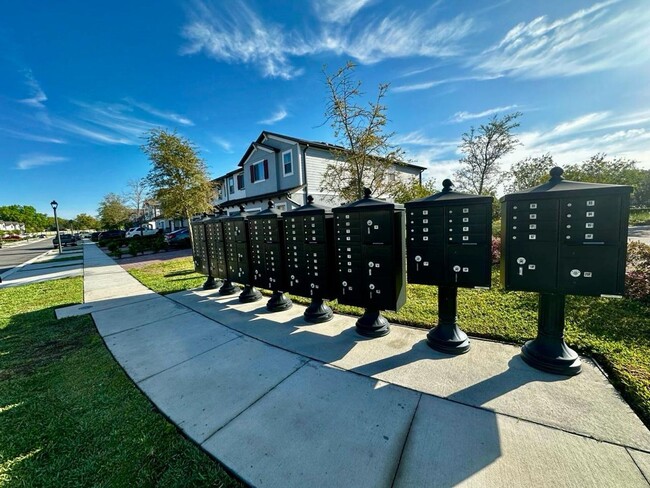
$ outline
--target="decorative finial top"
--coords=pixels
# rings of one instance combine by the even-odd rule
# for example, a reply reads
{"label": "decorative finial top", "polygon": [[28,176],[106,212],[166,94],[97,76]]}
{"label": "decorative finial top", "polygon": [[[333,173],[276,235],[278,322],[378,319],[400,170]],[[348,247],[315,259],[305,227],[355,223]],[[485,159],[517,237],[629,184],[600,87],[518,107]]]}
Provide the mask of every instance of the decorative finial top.
{"label": "decorative finial top", "polygon": [[269,200],[268,203],[268,208],[270,209],[274,207],[274,204],[272,200]]}
{"label": "decorative finial top", "polygon": [[368,188],[364,188],[364,198],[370,198],[371,192],[372,191]]}
{"label": "decorative finial top", "polygon": [[450,189],[454,186],[452,181],[450,179],[446,179],[442,181],[443,188],[442,192],[448,192],[452,190]]}
{"label": "decorative finial top", "polygon": [[307,200],[308,203],[311,204],[313,203],[314,199],[315,198],[311,195],[308,195]]}
{"label": "decorative finial top", "polygon": [[564,171],[561,167],[557,166],[553,168],[550,171],[551,180],[557,181],[563,179],[561,175],[565,172]]}

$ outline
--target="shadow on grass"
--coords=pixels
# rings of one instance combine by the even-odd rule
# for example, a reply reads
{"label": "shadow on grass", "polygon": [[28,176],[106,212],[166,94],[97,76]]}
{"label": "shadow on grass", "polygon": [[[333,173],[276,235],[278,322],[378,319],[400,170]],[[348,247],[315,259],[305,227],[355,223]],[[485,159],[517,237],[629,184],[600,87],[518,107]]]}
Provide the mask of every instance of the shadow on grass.
{"label": "shadow on grass", "polygon": [[183,276],[194,274],[196,272],[193,270],[184,270],[180,271],[177,271],[165,274],[164,273],[164,277],[168,277]]}

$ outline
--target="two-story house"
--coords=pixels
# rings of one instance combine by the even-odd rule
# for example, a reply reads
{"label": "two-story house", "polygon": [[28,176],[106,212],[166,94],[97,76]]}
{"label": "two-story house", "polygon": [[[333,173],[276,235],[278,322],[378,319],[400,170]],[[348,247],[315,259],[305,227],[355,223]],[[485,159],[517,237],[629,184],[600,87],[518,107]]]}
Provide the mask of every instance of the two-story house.
{"label": "two-story house", "polygon": [[[308,195],[312,195],[316,203],[331,207],[340,205],[336,195],[323,192],[320,189],[322,179],[328,165],[337,162],[334,152],[343,150],[342,147],[323,142],[310,141],[267,131],[263,131],[256,141],[252,142],[238,163],[238,168],[215,179],[217,194],[214,205],[219,205],[229,213],[237,211],[240,204],[244,205],[247,211],[252,212],[264,209],[268,200],[273,200],[277,208],[282,211],[296,208],[306,203]],[[394,167],[395,178],[420,178],[424,167],[406,163]]]}

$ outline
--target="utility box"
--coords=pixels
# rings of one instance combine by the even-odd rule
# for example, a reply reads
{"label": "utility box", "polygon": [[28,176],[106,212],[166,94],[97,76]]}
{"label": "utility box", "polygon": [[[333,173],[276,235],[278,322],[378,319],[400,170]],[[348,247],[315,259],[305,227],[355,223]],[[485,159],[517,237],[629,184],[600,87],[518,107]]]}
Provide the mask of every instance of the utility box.
{"label": "utility box", "polygon": [[331,210],[313,203],[314,198],[310,195],[308,199],[308,203],[294,210],[288,211],[282,214],[284,221],[284,249],[286,258],[287,280],[287,291],[298,296],[311,298],[312,302],[304,314],[306,320],[312,322],[324,322],[333,318],[332,310],[323,303],[323,299],[332,299],[336,297],[334,284],[335,280],[332,270],[335,262],[334,251],[334,220]]}
{"label": "utility box", "polygon": [[201,274],[210,275],[206,241],[205,225],[206,217],[201,219],[192,221],[190,224],[192,228],[192,233],[193,237],[192,242],[192,247],[193,259],[195,271]]}
{"label": "utility box", "polygon": [[222,222],[224,216],[214,216],[204,221],[204,226],[205,230],[207,254],[209,259],[210,271],[212,276],[223,279],[227,279],[227,272],[225,250],[224,236]]}
{"label": "utility box", "polygon": [[407,238],[407,270],[409,283],[441,286],[490,288],[491,279],[492,197],[465,194],[451,190],[452,182],[448,179],[443,181],[443,190],[428,197],[406,202]]}
{"label": "utility box", "polygon": [[261,299],[261,294],[253,288],[249,249],[248,220],[249,215],[242,206],[240,211],[236,213],[223,217],[222,223],[223,227],[226,259],[226,264],[227,280],[245,285],[244,289],[240,295],[240,301],[245,302],[255,301]]}
{"label": "utility box", "polygon": [[562,179],[562,168],[554,168],[551,179],[548,183],[520,192],[501,197],[502,231],[501,275],[504,289],[570,295],[610,295],[623,296],[624,288],[630,196],[632,190],[630,186],[575,182]]}
{"label": "utility box", "polygon": [[267,209],[249,217],[248,222],[249,229],[250,263],[252,275],[252,284],[273,291],[274,295],[266,306],[269,311],[276,311],[285,310],[291,307],[292,303],[282,292],[286,289],[286,278],[287,270],[282,248],[284,231],[284,223],[279,211],[274,208],[273,202],[269,200]]}
{"label": "utility box", "polygon": [[339,303],[367,308],[366,313],[357,323],[357,330],[360,334],[373,337],[388,334],[388,321],[379,314],[380,310],[399,310],[406,301],[405,236],[405,211],[402,205],[371,198],[369,189],[365,189],[365,197],[359,200],[333,209],[335,225],[335,250],[337,277],[337,298]]}

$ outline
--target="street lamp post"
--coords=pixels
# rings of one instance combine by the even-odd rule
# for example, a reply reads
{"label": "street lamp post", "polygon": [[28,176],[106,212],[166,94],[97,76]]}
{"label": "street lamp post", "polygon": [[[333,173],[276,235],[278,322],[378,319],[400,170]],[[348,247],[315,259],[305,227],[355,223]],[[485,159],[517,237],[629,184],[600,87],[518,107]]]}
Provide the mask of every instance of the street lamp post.
{"label": "street lamp post", "polygon": [[55,221],[56,229],[57,240],[58,246],[59,254],[62,254],[62,248],[58,221],[57,212],[58,203],[54,200],[51,203],[52,209],[53,207]]}

